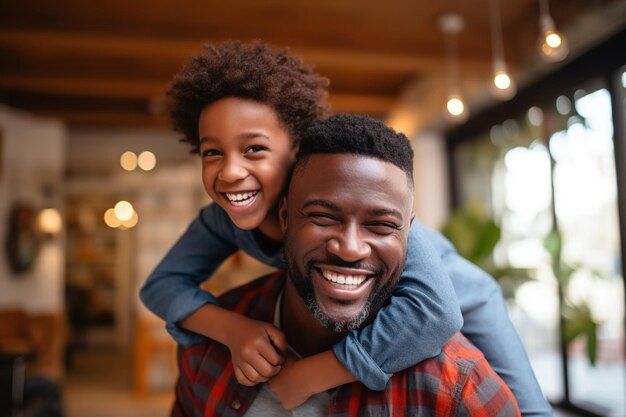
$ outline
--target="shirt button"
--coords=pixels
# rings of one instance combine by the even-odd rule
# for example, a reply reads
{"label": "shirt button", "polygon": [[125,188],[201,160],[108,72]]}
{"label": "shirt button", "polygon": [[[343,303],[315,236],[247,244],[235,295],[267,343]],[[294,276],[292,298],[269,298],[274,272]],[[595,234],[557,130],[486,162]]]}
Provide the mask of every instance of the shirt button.
{"label": "shirt button", "polygon": [[240,409],[241,405],[240,401],[238,400],[234,400],[231,405],[233,409],[237,410]]}

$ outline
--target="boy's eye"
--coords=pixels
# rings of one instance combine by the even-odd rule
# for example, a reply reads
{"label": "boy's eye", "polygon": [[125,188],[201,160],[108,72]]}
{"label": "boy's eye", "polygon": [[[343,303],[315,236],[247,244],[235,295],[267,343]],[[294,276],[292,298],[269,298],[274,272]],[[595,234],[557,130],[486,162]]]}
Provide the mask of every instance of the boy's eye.
{"label": "boy's eye", "polygon": [[215,149],[205,149],[207,150],[202,150],[201,153],[202,157],[206,157],[217,156],[221,155],[221,153],[219,150]]}
{"label": "boy's eye", "polygon": [[255,153],[261,152],[267,150],[267,148],[263,146],[257,145],[255,145],[247,147],[244,153],[246,154]]}

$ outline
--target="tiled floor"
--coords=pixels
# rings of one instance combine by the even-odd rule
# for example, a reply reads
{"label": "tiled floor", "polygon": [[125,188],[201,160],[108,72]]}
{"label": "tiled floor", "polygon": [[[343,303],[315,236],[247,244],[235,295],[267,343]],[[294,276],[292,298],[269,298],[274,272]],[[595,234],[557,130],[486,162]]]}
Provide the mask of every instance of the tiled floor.
{"label": "tiled floor", "polygon": [[153,393],[143,398],[133,397],[132,388],[132,371],[130,355],[110,349],[78,353],[73,356],[73,364],[63,388],[64,402],[66,417],[168,417],[173,398],[172,389],[165,389],[161,392]]}

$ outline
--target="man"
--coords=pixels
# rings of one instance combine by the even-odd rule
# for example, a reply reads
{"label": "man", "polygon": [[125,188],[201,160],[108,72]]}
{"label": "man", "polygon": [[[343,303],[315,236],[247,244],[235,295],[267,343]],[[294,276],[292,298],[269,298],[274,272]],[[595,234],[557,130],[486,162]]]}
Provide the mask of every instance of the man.
{"label": "man", "polygon": [[[317,354],[326,350],[347,333],[368,323],[388,300],[400,276],[406,257],[408,236],[412,218],[412,151],[406,137],[365,116],[337,115],[317,123],[303,138],[286,199],[282,202],[280,211],[281,225],[285,233],[285,253],[288,270],[264,277],[228,293],[219,299],[222,306],[255,319],[272,322],[284,331],[292,354],[302,357]],[[271,392],[271,383],[248,387],[237,384],[227,348],[215,341],[190,346],[179,353],[180,378],[177,384],[173,416],[280,416],[284,415],[333,416],[423,415],[518,416],[519,411],[512,393],[487,363],[482,354],[458,333],[444,347],[439,355],[395,374],[384,391],[370,391],[358,382],[343,385],[333,391],[315,395],[293,411],[285,411]],[[390,329],[403,324],[390,322]]]}

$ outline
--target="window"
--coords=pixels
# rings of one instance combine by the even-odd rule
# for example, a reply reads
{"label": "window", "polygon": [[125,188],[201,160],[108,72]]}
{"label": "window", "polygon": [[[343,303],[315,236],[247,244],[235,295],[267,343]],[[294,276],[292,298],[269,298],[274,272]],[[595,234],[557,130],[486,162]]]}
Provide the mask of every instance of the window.
{"label": "window", "polygon": [[492,256],[495,267],[524,269],[529,279],[511,282],[505,276],[501,283],[509,297],[510,311],[543,389],[552,403],[576,410],[589,411],[608,416],[626,416],[625,309],[625,293],[622,261],[623,257],[618,191],[625,186],[616,173],[624,170],[624,126],[626,122],[626,73],[623,67],[608,78],[581,83],[549,98],[538,96],[537,104],[482,129],[482,133],[450,143],[456,206],[461,207],[479,201],[500,227],[501,237]]}

